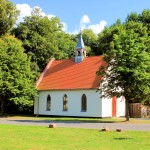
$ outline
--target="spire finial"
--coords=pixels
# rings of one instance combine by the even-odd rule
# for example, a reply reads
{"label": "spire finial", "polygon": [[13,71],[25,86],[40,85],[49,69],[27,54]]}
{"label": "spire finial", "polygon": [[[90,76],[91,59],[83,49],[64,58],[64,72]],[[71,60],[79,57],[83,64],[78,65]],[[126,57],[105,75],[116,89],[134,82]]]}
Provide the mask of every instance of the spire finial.
{"label": "spire finial", "polygon": [[76,49],[80,49],[84,48],[85,49],[84,43],[82,37],[82,31],[80,30],[78,41],[78,43]]}
{"label": "spire finial", "polygon": [[80,32],[78,33],[82,34],[82,30],[80,26]]}

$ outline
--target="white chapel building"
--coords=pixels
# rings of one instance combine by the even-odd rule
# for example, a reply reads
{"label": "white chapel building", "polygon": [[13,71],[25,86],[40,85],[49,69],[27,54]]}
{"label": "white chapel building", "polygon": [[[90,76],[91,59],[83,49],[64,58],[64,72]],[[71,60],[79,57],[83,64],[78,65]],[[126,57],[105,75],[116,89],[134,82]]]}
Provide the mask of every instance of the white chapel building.
{"label": "white chapel building", "polygon": [[122,98],[117,98],[115,97],[111,98],[107,98],[101,97],[101,93],[96,89],[99,89],[101,85],[100,84],[101,77],[96,74],[96,73],[101,65],[107,65],[104,61],[102,56],[94,56],[86,57],[86,51],[82,37],[82,33],[80,35],[77,46],[75,50],[75,58],[68,59],[62,60],[57,60],[51,59],[38,80],[36,84],[37,89],[39,93],[39,97],[35,100],[34,105],[34,114],[39,115],[67,116],[88,117],[116,117],[125,116],[125,100]]}

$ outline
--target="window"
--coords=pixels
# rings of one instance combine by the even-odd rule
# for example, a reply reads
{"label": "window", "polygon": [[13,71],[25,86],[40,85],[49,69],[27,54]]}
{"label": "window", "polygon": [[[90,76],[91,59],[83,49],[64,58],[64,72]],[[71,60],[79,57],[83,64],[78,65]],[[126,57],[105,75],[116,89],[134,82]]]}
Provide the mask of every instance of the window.
{"label": "window", "polygon": [[67,111],[68,109],[68,98],[66,94],[65,94],[63,98],[63,111]]}
{"label": "window", "polygon": [[78,56],[82,55],[81,54],[79,50],[78,52]]}
{"label": "window", "polygon": [[47,104],[46,108],[47,106],[46,110],[49,111],[51,110],[51,98],[49,94],[47,97]]}
{"label": "window", "polygon": [[85,94],[82,95],[81,104],[81,111],[86,111],[87,109],[87,99]]}
{"label": "window", "polygon": [[85,56],[84,50],[83,52],[83,56]]}

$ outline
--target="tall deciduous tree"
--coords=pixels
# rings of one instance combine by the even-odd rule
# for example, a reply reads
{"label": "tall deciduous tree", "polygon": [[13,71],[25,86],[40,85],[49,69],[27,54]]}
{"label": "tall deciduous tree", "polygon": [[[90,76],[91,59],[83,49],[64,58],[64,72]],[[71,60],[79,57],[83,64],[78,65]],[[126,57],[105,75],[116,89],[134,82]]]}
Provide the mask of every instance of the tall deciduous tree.
{"label": "tall deciduous tree", "polygon": [[35,8],[32,13],[32,15],[24,18],[24,22],[20,23],[17,28],[14,29],[13,32],[18,39],[22,40],[24,49],[27,54],[31,59],[32,65],[35,72],[42,72],[44,68],[48,62],[51,57],[53,57],[56,59],[62,59],[70,57],[71,53],[72,53],[72,49],[74,49],[74,45],[75,45],[73,41],[71,43],[71,36],[68,34],[63,32],[62,30],[62,26],[59,19],[60,18],[54,17],[50,19],[46,16],[41,16],[41,11],[37,8]]}
{"label": "tall deciduous tree", "polygon": [[[150,101],[150,54],[148,48],[148,42],[150,41],[150,37],[148,35],[148,28],[143,25],[143,24],[131,21],[125,25],[125,29],[120,31],[118,34],[114,34],[112,42],[110,42],[110,50],[105,52],[104,59],[108,64],[107,68],[103,67],[101,67],[99,71],[97,73],[104,76],[107,82],[107,84],[103,84],[102,90],[103,90],[105,96],[116,96],[121,97],[119,96],[124,96],[126,100],[126,119],[129,120],[128,102],[130,101],[134,102],[135,101],[143,102],[146,101]],[[109,71],[104,71],[107,69]]]}
{"label": "tall deciduous tree", "polygon": [[27,106],[28,107],[33,105],[33,101],[35,93],[36,93],[35,89],[34,78],[33,74],[31,71],[30,66],[30,62],[27,58],[27,56],[24,52],[24,50],[22,47],[22,43],[18,40],[15,38],[11,36],[5,36],[0,39],[0,50],[1,54],[0,55],[0,97],[1,111],[2,115],[5,111],[6,101],[12,101],[17,105],[23,108]]}
{"label": "tall deciduous tree", "polygon": [[13,31],[13,32],[17,38],[18,38],[23,42],[23,46],[25,50],[25,52],[31,59],[32,65],[35,72],[40,71],[40,72],[43,71],[44,68],[50,57],[54,57],[53,56],[57,48],[56,45],[55,35],[54,32],[56,32],[60,30],[59,27],[59,19],[57,18],[53,18],[50,20],[46,17],[41,16],[40,10],[37,8],[34,9],[32,13],[32,16],[29,16],[24,18],[24,22],[21,22]]}
{"label": "tall deciduous tree", "polygon": [[16,7],[13,3],[8,0],[0,0],[0,36],[1,36],[9,32],[11,30],[14,25],[16,21],[19,14],[19,12],[16,8]]}

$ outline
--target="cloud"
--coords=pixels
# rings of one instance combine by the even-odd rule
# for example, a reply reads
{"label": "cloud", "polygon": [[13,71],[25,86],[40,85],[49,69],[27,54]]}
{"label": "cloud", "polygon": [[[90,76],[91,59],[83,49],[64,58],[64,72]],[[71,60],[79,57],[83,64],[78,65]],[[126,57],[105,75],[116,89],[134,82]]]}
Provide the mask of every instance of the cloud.
{"label": "cloud", "polygon": [[83,15],[80,21],[80,29],[82,30],[86,28],[86,25],[90,23],[90,20],[88,16],[87,15]]}
{"label": "cloud", "polygon": [[46,15],[39,6],[35,6],[31,9],[34,10],[36,8],[40,10],[40,15],[42,16],[46,16]]}
{"label": "cloud", "polygon": [[50,14],[46,16],[50,19],[56,16],[52,14]]}
{"label": "cloud", "polygon": [[65,22],[61,22],[62,26],[63,25],[62,29],[63,31],[67,31],[68,27],[66,23]]}
{"label": "cloud", "polygon": [[80,25],[86,24],[90,23],[90,20],[88,16],[87,15],[83,15],[83,16],[80,21]]}
{"label": "cloud", "polygon": [[[79,26],[77,27],[76,28],[73,32],[70,33],[75,34],[79,33],[79,30],[88,29],[92,29],[92,31],[96,34],[100,33],[103,30],[107,23],[105,20],[101,20],[99,23],[95,24],[91,24],[91,22],[89,16],[85,14],[85,15],[82,16],[80,22],[80,28]],[[23,22],[23,18],[26,16],[31,16],[31,13],[34,8],[39,8],[41,11],[41,15],[43,16],[47,16],[50,20],[53,16],[54,17],[56,16],[52,14],[45,14],[39,6],[31,7],[27,4],[17,4],[16,6],[19,11],[20,9],[20,16],[18,17],[17,24],[20,24],[18,23]],[[64,25],[63,26],[62,30],[69,33],[67,30],[68,30],[68,27],[66,23],[64,22],[60,22]]]}
{"label": "cloud", "polygon": [[17,4],[16,7],[19,11],[20,9],[20,16],[18,17],[17,24],[23,21],[23,18],[26,16],[30,16],[31,14],[32,8],[27,4]]}
{"label": "cloud", "polygon": [[49,19],[51,19],[51,18],[56,16],[52,14],[50,14],[46,15],[39,6],[34,6],[33,8],[31,7],[27,4],[17,4],[16,6],[19,11],[20,9],[20,16],[18,17],[17,24],[21,22],[23,22],[23,18],[26,16],[31,16],[31,13],[33,9],[38,8],[41,10],[41,15],[44,16],[48,16]]}
{"label": "cloud", "polygon": [[69,34],[74,34],[75,35],[79,33],[80,31],[80,29],[75,29],[74,31]]}
{"label": "cloud", "polygon": [[95,24],[90,24],[90,17],[89,19],[88,15],[83,15],[80,21],[80,29],[75,29],[72,33],[72,34],[76,34],[79,33],[79,30],[90,29],[97,35],[98,34],[104,29],[107,23],[105,20],[101,20],[99,23]]}
{"label": "cloud", "polygon": [[[50,19],[56,16],[52,14],[50,14],[46,15],[39,6],[34,6],[33,8],[31,7],[27,4],[17,4],[16,6],[19,11],[20,9],[20,16],[18,17],[17,24],[20,24],[18,23],[23,22],[23,18],[26,16],[31,16],[31,14],[32,10],[36,8],[40,9],[41,13],[40,15],[42,16],[46,16]],[[64,25],[63,26],[62,30],[66,32],[67,32],[67,28],[68,28],[67,24],[64,22],[60,22]]]}
{"label": "cloud", "polygon": [[94,33],[97,34],[101,32],[105,27],[107,23],[106,21],[102,20],[102,22],[101,20],[99,24],[89,25],[89,27],[88,28],[93,30]]}

